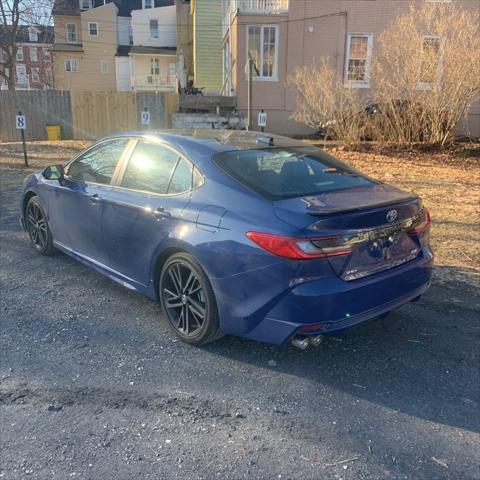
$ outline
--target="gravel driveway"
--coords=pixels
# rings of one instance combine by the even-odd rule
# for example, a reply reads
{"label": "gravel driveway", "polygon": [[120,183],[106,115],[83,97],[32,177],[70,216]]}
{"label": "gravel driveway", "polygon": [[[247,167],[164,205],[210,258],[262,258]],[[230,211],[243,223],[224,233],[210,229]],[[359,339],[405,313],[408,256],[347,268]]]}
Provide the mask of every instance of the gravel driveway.
{"label": "gravel driveway", "polygon": [[62,254],[47,258],[38,256],[30,247],[17,221],[17,200],[25,170],[7,167],[1,174],[0,423],[0,478],[77,479],[248,479],[479,479],[480,428],[479,361],[479,304],[476,271],[465,268],[439,268],[434,286],[418,303],[405,306],[386,319],[371,321],[342,335],[331,337],[321,347],[303,352],[290,346],[281,348],[228,337],[201,349],[179,343],[169,331],[159,304],[127,290]]}

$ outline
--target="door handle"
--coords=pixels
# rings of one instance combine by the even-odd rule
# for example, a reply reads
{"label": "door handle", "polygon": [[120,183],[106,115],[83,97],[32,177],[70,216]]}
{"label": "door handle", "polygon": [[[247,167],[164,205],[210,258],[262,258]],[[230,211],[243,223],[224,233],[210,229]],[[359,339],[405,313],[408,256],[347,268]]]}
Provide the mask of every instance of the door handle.
{"label": "door handle", "polygon": [[97,204],[101,202],[101,197],[97,194],[92,194],[94,195],[90,195],[89,198],[92,204]]}
{"label": "door handle", "polygon": [[170,218],[171,216],[170,212],[166,211],[164,207],[158,207],[158,208],[153,211],[155,212],[153,212],[156,219]]}

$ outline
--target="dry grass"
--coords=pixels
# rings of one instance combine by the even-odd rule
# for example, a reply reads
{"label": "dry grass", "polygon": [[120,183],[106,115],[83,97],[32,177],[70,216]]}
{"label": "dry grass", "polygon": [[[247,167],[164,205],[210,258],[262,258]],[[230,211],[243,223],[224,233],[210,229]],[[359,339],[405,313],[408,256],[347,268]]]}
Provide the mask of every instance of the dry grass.
{"label": "dry grass", "polygon": [[[400,153],[384,153],[344,151],[332,148],[330,152],[374,178],[387,182],[420,195],[433,216],[432,241],[436,256],[436,264],[440,266],[459,267],[480,270],[480,158],[455,152],[433,153],[404,152]],[[83,141],[64,141],[60,142],[29,142],[28,147],[30,162],[30,169],[24,169],[21,144],[17,143],[0,143],[0,167],[3,171],[8,170],[26,174],[50,164],[65,162],[90,142]]]}

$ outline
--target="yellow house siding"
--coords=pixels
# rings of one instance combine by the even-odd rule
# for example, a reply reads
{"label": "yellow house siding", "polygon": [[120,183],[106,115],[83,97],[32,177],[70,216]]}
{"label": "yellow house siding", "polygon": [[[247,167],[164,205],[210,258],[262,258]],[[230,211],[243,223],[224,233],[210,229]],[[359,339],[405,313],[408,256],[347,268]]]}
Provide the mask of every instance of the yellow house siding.
{"label": "yellow house siding", "polygon": [[206,93],[214,93],[218,94],[222,86],[223,71],[222,58],[222,0],[195,0],[193,16],[194,42],[194,72],[195,86],[205,88]]}

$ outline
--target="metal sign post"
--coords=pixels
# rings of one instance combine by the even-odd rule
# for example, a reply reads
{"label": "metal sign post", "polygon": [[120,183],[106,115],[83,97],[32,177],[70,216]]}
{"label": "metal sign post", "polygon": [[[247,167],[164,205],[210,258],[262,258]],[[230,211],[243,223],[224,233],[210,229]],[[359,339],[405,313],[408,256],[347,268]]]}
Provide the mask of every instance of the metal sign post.
{"label": "metal sign post", "polygon": [[263,133],[266,126],[267,119],[267,115],[264,111],[263,108],[260,113],[259,111],[258,118],[258,122],[257,120],[258,125],[261,129],[261,130]]}
{"label": "metal sign post", "polygon": [[18,130],[20,130],[21,134],[22,143],[23,145],[24,161],[25,166],[28,167],[28,162],[26,146],[25,137],[26,122],[26,118],[22,113],[20,110],[17,115],[15,121],[17,131]]}

